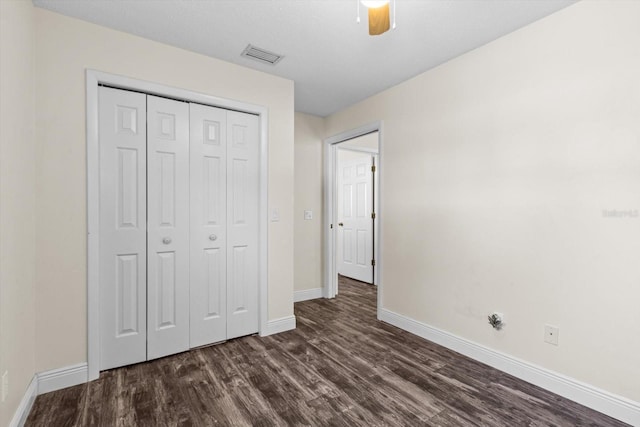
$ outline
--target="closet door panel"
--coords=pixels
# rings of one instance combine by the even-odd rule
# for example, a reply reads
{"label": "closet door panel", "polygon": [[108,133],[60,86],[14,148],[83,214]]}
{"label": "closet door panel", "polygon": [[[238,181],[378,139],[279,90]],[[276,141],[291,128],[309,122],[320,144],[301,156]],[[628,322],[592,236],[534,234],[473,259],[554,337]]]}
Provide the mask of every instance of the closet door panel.
{"label": "closet door panel", "polygon": [[227,110],[196,104],[190,104],[190,171],[191,219],[190,318],[190,346],[195,347],[226,340],[227,257],[226,246],[227,201],[226,130]]}
{"label": "closet door panel", "polygon": [[147,229],[148,233],[147,282],[148,293],[147,310],[148,333],[147,344],[147,359],[149,360],[184,351],[189,348],[189,107],[187,103],[148,95],[147,102],[148,136],[147,143],[147,194],[148,202]]}
{"label": "closet door panel", "polygon": [[146,177],[146,95],[117,89],[101,87],[99,91],[100,214],[100,281],[99,285],[100,299],[100,370],[107,369],[140,362],[146,360]]}
{"label": "closet door panel", "polygon": [[233,338],[258,332],[258,223],[259,179],[259,121],[257,116],[249,114],[229,111],[227,115],[227,213],[228,217],[227,230],[227,338]]}

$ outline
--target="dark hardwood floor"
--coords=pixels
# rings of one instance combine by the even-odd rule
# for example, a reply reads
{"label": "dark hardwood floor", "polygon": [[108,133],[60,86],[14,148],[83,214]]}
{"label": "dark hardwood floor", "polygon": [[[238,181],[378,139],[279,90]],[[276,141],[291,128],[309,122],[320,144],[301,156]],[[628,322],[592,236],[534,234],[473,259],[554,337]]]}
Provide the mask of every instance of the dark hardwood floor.
{"label": "dark hardwood floor", "polygon": [[620,426],[624,424],[377,320],[375,287],[341,277],[339,297],[334,300],[315,300],[295,304],[298,329],[265,338],[251,336],[153,361],[103,372],[97,381],[42,395],[37,398],[27,422],[28,426],[319,426]]}

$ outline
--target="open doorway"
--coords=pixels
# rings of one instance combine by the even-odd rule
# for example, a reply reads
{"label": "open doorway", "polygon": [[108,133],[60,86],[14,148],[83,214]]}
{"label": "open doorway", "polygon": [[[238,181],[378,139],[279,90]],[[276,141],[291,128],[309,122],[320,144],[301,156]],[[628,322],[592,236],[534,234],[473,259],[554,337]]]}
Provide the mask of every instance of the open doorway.
{"label": "open doorway", "polygon": [[378,310],[381,305],[382,286],[379,279],[381,267],[380,252],[380,215],[381,131],[379,122],[326,139],[325,188],[325,210],[326,226],[324,235],[325,245],[325,276],[324,297],[333,299],[339,292],[339,280],[353,280],[377,286],[378,302]]}

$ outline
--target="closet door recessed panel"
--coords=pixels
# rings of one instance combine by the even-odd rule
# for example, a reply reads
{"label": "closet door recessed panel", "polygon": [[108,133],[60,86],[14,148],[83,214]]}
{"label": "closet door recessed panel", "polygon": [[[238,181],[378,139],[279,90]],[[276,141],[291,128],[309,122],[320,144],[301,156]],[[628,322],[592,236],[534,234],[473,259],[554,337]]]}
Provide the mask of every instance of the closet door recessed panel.
{"label": "closet door recessed panel", "polygon": [[147,183],[148,213],[147,217],[148,245],[147,265],[148,273],[147,284],[148,290],[147,313],[148,331],[147,356],[148,360],[187,350],[189,346],[189,126],[189,107],[187,103],[148,95],[147,100],[148,134],[147,143]]}

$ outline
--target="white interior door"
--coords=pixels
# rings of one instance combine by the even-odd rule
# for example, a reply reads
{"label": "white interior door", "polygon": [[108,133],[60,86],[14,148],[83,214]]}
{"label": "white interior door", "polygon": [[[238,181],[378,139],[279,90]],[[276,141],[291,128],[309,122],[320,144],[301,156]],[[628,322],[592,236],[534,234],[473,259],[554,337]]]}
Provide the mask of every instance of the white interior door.
{"label": "white interior door", "polygon": [[226,229],[227,207],[227,193],[226,189],[227,175],[226,151],[227,141],[227,110],[196,104],[190,104],[190,174],[191,214],[190,319],[190,346],[195,347],[226,340],[227,312],[226,308],[227,246]]}
{"label": "white interior door", "polygon": [[338,273],[345,276],[368,283],[373,283],[373,268],[372,264],[373,254],[372,211],[372,154],[339,150],[337,167],[338,173]]}
{"label": "white interior door", "polygon": [[99,276],[100,312],[100,370],[146,361],[146,341],[147,337],[146,316],[146,95],[138,93],[102,87],[99,90],[99,152],[101,165],[100,170],[100,233],[99,252],[100,272]]}
{"label": "white interior door", "polygon": [[187,103],[148,95],[147,100],[148,133],[147,138],[147,270],[147,320],[148,324],[147,345],[147,356],[148,360],[187,350],[189,346],[189,107]]}
{"label": "white interior door", "polygon": [[259,121],[257,115],[228,111],[227,116],[227,285],[227,338],[233,338],[258,332],[258,220],[259,186]]}

